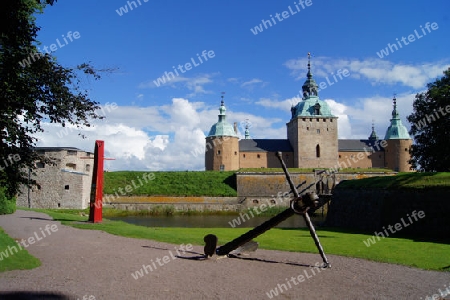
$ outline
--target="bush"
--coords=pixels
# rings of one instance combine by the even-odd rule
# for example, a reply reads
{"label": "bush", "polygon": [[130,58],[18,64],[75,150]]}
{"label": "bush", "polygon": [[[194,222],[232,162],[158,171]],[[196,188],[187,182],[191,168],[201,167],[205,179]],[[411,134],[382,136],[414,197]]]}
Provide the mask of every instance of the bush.
{"label": "bush", "polygon": [[11,214],[15,212],[16,210],[16,197],[8,198],[5,192],[5,188],[1,187],[0,188],[0,215],[3,214]]}

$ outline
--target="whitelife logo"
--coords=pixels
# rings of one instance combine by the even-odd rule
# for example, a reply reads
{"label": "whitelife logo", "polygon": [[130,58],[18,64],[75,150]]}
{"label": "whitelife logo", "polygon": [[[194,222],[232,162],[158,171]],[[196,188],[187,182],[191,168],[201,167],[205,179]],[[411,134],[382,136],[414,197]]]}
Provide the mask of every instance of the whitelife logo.
{"label": "whitelife logo", "polygon": [[46,237],[51,235],[53,233],[58,231],[58,228],[56,224],[52,224],[52,225],[47,224],[44,229],[40,228],[40,235],[38,232],[34,232],[34,236],[29,237],[27,240],[22,239],[18,244],[18,248],[15,246],[8,246],[8,248],[2,252],[0,252],[0,261],[7,258],[11,255],[11,256],[28,247],[40,241]]}

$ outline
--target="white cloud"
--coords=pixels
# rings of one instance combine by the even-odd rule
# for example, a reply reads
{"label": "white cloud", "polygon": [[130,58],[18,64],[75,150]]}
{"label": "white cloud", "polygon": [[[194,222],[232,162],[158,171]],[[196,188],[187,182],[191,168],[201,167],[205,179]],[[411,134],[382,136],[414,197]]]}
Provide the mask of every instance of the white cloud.
{"label": "white cloud", "polygon": [[252,79],[241,84],[241,87],[243,87],[247,86],[252,85],[263,82],[261,79],[253,78],[255,79]]}
{"label": "white cloud", "polygon": [[[314,57],[311,61],[311,67],[313,75],[319,77],[326,78],[327,76],[331,78],[340,69],[342,70],[347,69],[350,73],[350,77],[358,79],[363,78],[367,79],[372,84],[388,84],[390,85],[399,84],[417,89],[425,88],[427,83],[442,75],[443,70],[449,68],[450,64],[444,61],[433,63],[407,64],[403,63],[394,63],[390,61],[376,58],[370,58],[361,60],[357,59],[334,59],[327,57]],[[291,70],[293,75],[299,80],[303,80],[307,71],[307,64],[308,62],[306,58],[288,60],[284,65]]]}
{"label": "white cloud", "polygon": [[352,133],[351,126],[349,118],[347,114],[347,108],[344,104],[336,102],[335,100],[331,99],[325,99],[324,101],[328,104],[331,110],[332,114],[338,117],[338,138],[343,139],[348,139],[352,137]]}
{"label": "white cloud", "polygon": [[166,78],[165,82],[157,86],[154,82],[156,79],[148,80],[150,81],[139,83],[138,87],[143,89],[148,88],[155,88],[163,86],[174,88],[184,87],[192,92],[187,95],[188,98],[194,96],[198,94],[208,94],[213,93],[204,88],[205,85],[213,83],[212,78],[219,73],[213,73],[211,74],[207,74],[199,75],[195,77],[189,77],[177,76],[173,77]]}
{"label": "white cloud", "polygon": [[[105,156],[113,158],[116,160],[105,162],[105,168],[112,170],[200,170],[204,168],[204,156],[194,157],[190,151],[199,147],[204,149],[205,141],[204,129],[211,126],[213,122],[211,118],[203,119],[202,115],[215,115],[212,111],[205,112],[202,103],[189,101],[181,98],[174,98],[171,105],[150,107],[120,106],[108,112],[105,120],[96,120],[92,122],[93,126],[79,130],[70,126],[62,131],[59,125],[44,123],[45,132],[37,134],[38,141],[37,146],[45,146],[76,147],[88,151],[93,151],[95,140],[105,140]],[[88,139],[82,139],[78,134],[80,133],[86,135]]]}
{"label": "white cloud", "polygon": [[282,110],[289,112],[291,107],[296,105],[302,99],[298,98],[294,98],[296,97],[288,99],[281,101],[273,100],[266,98],[261,98],[260,100],[256,101],[256,103],[265,107],[281,109]]}

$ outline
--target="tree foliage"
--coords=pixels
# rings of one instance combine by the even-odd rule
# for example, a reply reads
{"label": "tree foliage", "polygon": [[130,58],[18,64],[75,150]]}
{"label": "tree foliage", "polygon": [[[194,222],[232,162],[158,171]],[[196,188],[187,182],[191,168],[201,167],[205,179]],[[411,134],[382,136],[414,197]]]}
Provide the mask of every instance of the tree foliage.
{"label": "tree foliage", "polygon": [[[97,75],[89,64],[82,64],[74,68],[67,68],[60,65],[53,56],[49,54],[39,53],[37,47],[37,34],[40,28],[36,25],[34,15],[43,11],[46,4],[53,4],[54,0],[3,0],[0,5],[0,19],[4,23],[0,29],[0,186],[6,187],[6,192],[9,197],[16,195],[19,190],[21,183],[27,183],[28,169],[35,169],[35,161],[43,159],[33,150],[36,142],[35,134],[44,131],[42,126],[43,122],[57,123],[63,126],[70,124],[77,126],[90,126],[90,120],[102,118],[96,114],[96,110],[100,108],[98,103],[90,99],[86,91],[81,88],[79,73],[89,74],[98,79]],[[30,65],[19,64],[31,56],[34,58]]]}
{"label": "tree foliage", "polygon": [[411,159],[410,161],[411,165],[421,171],[436,172],[446,172],[450,171],[450,94],[450,68],[444,72],[444,76],[427,85],[428,90],[426,92],[417,94],[414,101],[412,114],[406,118],[412,125],[411,129],[409,133],[413,136],[415,142],[411,150]]}

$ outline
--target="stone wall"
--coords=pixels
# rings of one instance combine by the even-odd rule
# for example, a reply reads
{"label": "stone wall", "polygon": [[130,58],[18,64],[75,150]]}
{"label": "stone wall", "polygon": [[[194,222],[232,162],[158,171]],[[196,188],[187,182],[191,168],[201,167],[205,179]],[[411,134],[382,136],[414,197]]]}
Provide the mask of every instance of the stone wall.
{"label": "stone wall", "polygon": [[[332,199],[327,216],[326,225],[332,227],[347,228],[381,233],[386,229],[388,234],[392,235],[397,234],[390,231],[389,226],[395,231],[395,225],[402,230],[398,230],[398,235],[404,234],[429,236],[446,237],[450,236],[450,222],[448,222],[448,214],[450,210],[450,201],[447,200],[450,189],[428,189],[424,190],[402,189],[395,190],[377,189],[340,189],[338,186],[333,193]],[[417,214],[423,210],[424,218],[417,217]]]}
{"label": "stone wall", "polygon": [[[281,206],[289,206],[289,201],[293,195],[284,173],[278,172],[239,172],[236,174],[237,182],[237,194],[239,202],[247,207],[259,206],[261,202],[268,202]],[[319,194],[331,194],[332,189],[342,180],[362,179],[363,178],[378,176],[392,176],[396,173],[381,173],[377,172],[371,173],[342,173],[328,174],[324,173],[322,175],[311,172],[307,173],[291,173],[291,178],[300,195],[309,192],[315,192]]]}
{"label": "stone wall", "polygon": [[[112,208],[124,210],[150,210],[157,206],[173,206],[176,211],[187,211],[191,210],[198,211],[239,211],[245,208],[240,203],[239,205],[237,197],[181,197],[159,196],[151,197],[153,196],[142,196],[120,197],[112,198],[105,194],[104,200],[104,208]],[[111,200],[109,201],[105,200],[106,199]]]}
{"label": "stone wall", "polygon": [[[38,152],[55,160],[56,165],[44,164],[40,162],[36,162],[37,167],[31,175],[31,178],[36,180],[37,185],[31,187],[21,186],[21,192],[17,198],[17,206],[21,207],[42,208],[64,208],[83,209],[88,207],[90,199],[90,194],[93,166],[93,154],[74,148],[62,148],[41,150],[37,148]],[[83,157],[92,157],[92,159],[86,159]]]}

